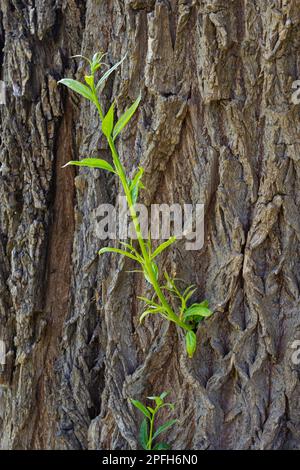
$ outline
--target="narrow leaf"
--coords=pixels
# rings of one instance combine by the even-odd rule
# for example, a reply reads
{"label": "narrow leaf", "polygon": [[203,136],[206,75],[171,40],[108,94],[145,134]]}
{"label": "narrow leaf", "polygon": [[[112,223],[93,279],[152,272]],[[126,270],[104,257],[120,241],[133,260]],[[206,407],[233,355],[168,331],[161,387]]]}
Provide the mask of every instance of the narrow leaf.
{"label": "narrow leaf", "polygon": [[152,407],[148,406],[147,405],[147,409],[153,414],[155,411]]}
{"label": "narrow leaf", "polygon": [[99,80],[97,84],[96,89],[98,90],[102,83],[104,83],[113,71],[117,69],[122,63],[125,59],[127,55],[126,53],[125,55],[121,60],[108,70],[104,73],[104,74]]}
{"label": "narrow leaf", "polygon": [[171,427],[176,423],[179,421],[177,419],[173,419],[173,420],[168,421],[158,428],[156,432],[155,432],[153,436],[153,440],[157,438],[161,433],[165,431]]}
{"label": "narrow leaf", "polygon": [[[158,279],[158,265],[157,267],[156,263],[152,262],[152,267],[156,280]],[[144,269],[144,275],[147,281],[151,284],[152,284],[152,282],[147,272]]]}
{"label": "narrow leaf", "polygon": [[184,313],[184,318],[187,318],[193,316],[208,317],[212,315],[212,311],[208,308],[203,306],[200,304],[194,304],[188,308]]}
{"label": "narrow leaf", "polygon": [[153,259],[157,256],[164,250],[169,246],[175,242],[176,241],[176,237],[174,236],[172,237],[170,237],[167,241],[163,243],[157,248],[156,249],[153,253],[151,257]]}
{"label": "narrow leaf", "polygon": [[155,400],[156,406],[159,407],[163,404],[163,400],[159,397],[147,397],[150,399]]}
{"label": "narrow leaf", "polygon": [[153,449],[154,450],[166,450],[170,449],[170,446],[168,444],[164,443],[159,443],[155,445]]}
{"label": "narrow leaf", "polygon": [[70,161],[66,164],[63,167],[63,168],[70,165],[87,167],[90,168],[97,168],[106,170],[111,172],[113,173],[117,173],[114,169],[109,163],[102,159],[92,158],[85,158],[78,161]]}
{"label": "narrow leaf", "polygon": [[109,247],[105,247],[101,249],[100,249],[98,253],[98,254],[111,253],[111,252],[114,253],[120,254],[127,257],[132,259],[136,261],[140,261],[134,255],[129,252],[116,248]]}
{"label": "narrow leaf", "polygon": [[183,296],[186,303],[196,291],[197,289],[197,287],[196,287],[192,289],[191,289],[185,294],[183,294]]}
{"label": "narrow leaf", "polygon": [[170,403],[164,404],[164,400],[169,393],[170,392],[164,392],[159,396],[155,396],[147,397],[147,398],[155,401],[157,406],[161,407],[160,408],[164,406],[168,406],[172,405],[172,410],[174,407],[174,405]]}
{"label": "narrow leaf", "polygon": [[89,88],[87,86],[80,82],[72,79],[63,79],[57,82],[60,84],[62,84],[66,86],[72,90],[76,92],[87,99],[93,102],[94,102],[94,98],[93,94]]}
{"label": "narrow leaf", "polygon": [[149,439],[148,434],[148,427],[147,418],[144,418],[141,424],[140,430],[139,437],[140,442],[143,449],[147,450],[147,444]]}
{"label": "narrow leaf", "polygon": [[147,398],[150,400],[155,401],[161,397],[155,396],[148,396]]}
{"label": "narrow leaf", "polygon": [[139,189],[142,188],[144,188],[144,186],[141,181],[142,175],[143,177],[144,169],[141,167],[140,166],[132,181],[130,185],[130,189],[132,198],[133,204],[135,204],[138,198]]}
{"label": "narrow leaf", "polygon": [[196,287],[194,284],[192,284],[188,286],[185,290],[183,294],[184,298],[188,293],[188,292]]}
{"label": "narrow leaf", "polygon": [[83,59],[89,63],[91,66],[91,62],[90,59],[89,59],[86,57],[82,55],[74,55],[69,58],[79,58]]}
{"label": "narrow leaf", "polygon": [[[132,245],[132,244],[127,243],[120,241],[120,244],[126,247],[127,248],[136,256],[140,263],[142,265],[144,262],[142,257],[138,252]],[[142,271],[135,271],[138,272],[144,272]]]}
{"label": "narrow leaf", "polygon": [[147,418],[151,419],[151,415],[149,411],[147,409],[141,402],[137,400],[132,399],[130,400],[132,404],[144,414]]}
{"label": "narrow leaf", "polygon": [[121,244],[125,247],[129,249],[133,252],[137,252],[137,251],[133,246],[132,244],[120,241],[120,245]]}
{"label": "narrow leaf", "polygon": [[148,309],[143,312],[140,317],[139,321],[142,323],[145,317],[150,314],[158,314],[158,313],[162,314],[163,317],[164,315],[164,310],[162,309],[155,308],[153,309]]}
{"label": "narrow leaf", "polygon": [[141,100],[141,95],[139,95],[137,99],[135,101],[125,112],[120,118],[117,122],[114,128],[113,133],[113,140],[115,140],[118,135],[130,120],[137,109],[139,104]]}
{"label": "narrow leaf", "polygon": [[94,74],[100,68],[102,64],[101,61],[106,54],[102,54],[98,52],[99,53],[95,53],[92,59],[91,68],[91,73]]}
{"label": "narrow leaf", "polygon": [[103,117],[102,126],[102,131],[104,135],[108,138],[110,136],[113,129],[114,119],[114,105],[115,103],[113,102],[104,118]]}
{"label": "narrow leaf", "polygon": [[131,188],[135,186],[140,180],[142,177],[144,173],[144,168],[140,167],[139,166],[138,170],[135,175],[133,179],[131,184]]}
{"label": "narrow leaf", "polygon": [[163,392],[160,396],[161,400],[165,400],[163,399],[166,398],[169,394],[171,392],[165,392],[167,391]]}
{"label": "narrow leaf", "polygon": [[131,189],[131,196],[133,205],[135,205],[137,201],[138,197],[138,193],[139,189],[137,184],[136,186]]}
{"label": "narrow leaf", "polygon": [[136,297],[140,300],[144,301],[145,303],[151,307],[155,307],[160,308],[163,310],[165,310],[165,308],[161,305],[155,302],[151,299],[145,298],[147,297],[140,296]]}
{"label": "narrow leaf", "polygon": [[171,409],[173,412],[175,408],[175,405],[172,403],[163,403],[160,408],[167,407]]}

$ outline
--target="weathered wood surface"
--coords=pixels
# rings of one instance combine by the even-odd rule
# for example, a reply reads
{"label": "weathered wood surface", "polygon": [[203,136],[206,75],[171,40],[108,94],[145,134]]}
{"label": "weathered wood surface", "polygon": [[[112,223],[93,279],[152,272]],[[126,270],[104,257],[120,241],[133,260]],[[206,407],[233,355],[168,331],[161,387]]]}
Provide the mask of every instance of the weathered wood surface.
{"label": "weathered wood surface", "polygon": [[[299,367],[291,362],[292,342],[300,338],[299,292],[300,286],[300,146],[299,105],[291,103],[292,83],[300,77],[300,0],[55,0],[0,0],[0,77],[7,85],[6,106],[0,105],[0,329],[7,346],[7,365],[0,375],[0,440],[2,448],[35,449],[136,448],[140,417],[128,403],[128,397],[141,398],[170,389],[181,424],[172,429],[168,437],[173,449],[271,449],[300,447]],[[186,252],[181,243],[160,261],[199,287],[196,299],[208,298],[215,313],[198,331],[200,346],[193,360],[186,359],[182,333],[156,317],[139,327],[137,294],[146,290],[141,276],[127,273],[128,264],[114,256],[96,257],[102,243],[95,231],[97,207],[104,202],[114,202],[118,191],[114,178],[101,172],[60,168],[67,160],[102,154],[109,157],[93,107],[55,84],[63,76],[82,78],[83,65],[69,58],[74,54],[90,55],[97,50],[108,51],[107,62],[112,65],[128,51],[128,56],[118,73],[110,77],[104,91],[103,103],[106,107],[115,95],[119,114],[142,91],[142,105],[138,114],[117,145],[128,172],[139,163],[146,167],[144,202],[205,202],[205,243],[201,252]]]}

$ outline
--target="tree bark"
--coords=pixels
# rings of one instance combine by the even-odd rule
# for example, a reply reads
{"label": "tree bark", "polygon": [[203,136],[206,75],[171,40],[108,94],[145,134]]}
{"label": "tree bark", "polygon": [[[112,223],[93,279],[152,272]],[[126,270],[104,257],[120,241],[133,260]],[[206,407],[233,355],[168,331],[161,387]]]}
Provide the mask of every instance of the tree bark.
{"label": "tree bark", "polygon": [[[292,83],[299,78],[300,0],[55,0],[0,0],[0,78],[6,83],[6,105],[0,105],[0,337],[6,344],[6,363],[0,372],[0,444],[3,449],[137,449],[140,417],[127,400],[131,397],[145,401],[147,396],[170,390],[170,401],[176,401],[176,416],[180,421],[167,435],[173,449],[300,449],[299,366],[291,360],[293,341],[300,339],[299,293],[300,279],[300,176],[299,105],[291,103]],[[69,57],[81,53],[87,57],[100,50],[108,53],[106,61],[112,65],[129,52],[119,71],[108,79],[101,100],[106,109],[115,96],[118,115],[142,92],[142,103],[138,113],[117,142],[121,158],[129,175],[139,164],[145,168],[144,183],[147,189],[141,193],[143,203],[205,203],[205,242],[201,251],[186,251],[181,241],[160,258],[160,268],[167,266],[181,278],[198,286],[195,301],[207,298],[215,314],[198,329],[198,350],[192,361],[186,357],[183,334],[173,325],[156,317],[138,325],[142,305],[136,298],[148,289],[140,274],[129,274],[130,264],[114,255],[97,256],[97,251],[107,243],[96,238],[97,207],[104,202],[114,203],[120,188],[115,178],[101,171],[62,169],[63,163],[85,156],[110,156],[93,106],[56,84],[61,77],[83,78],[84,64]]]}

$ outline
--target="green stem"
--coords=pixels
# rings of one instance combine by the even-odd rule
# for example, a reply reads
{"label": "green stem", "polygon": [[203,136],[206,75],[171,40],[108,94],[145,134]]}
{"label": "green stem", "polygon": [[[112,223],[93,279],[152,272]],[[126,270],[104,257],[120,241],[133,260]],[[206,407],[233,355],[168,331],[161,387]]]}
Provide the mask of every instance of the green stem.
{"label": "green stem", "polygon": [[[192,328],[186,324],[176,315],[166,299],[157,281],[152,265],[142,234],[137,214],[135,210],[125,172],[112,138],[110,135],[107,139],[111,151],[114,164],[124,190],[127,201],[139,244],[145,264],[145,268],[154,289],[162,305],[168,314],[169,320],[175,323],[187,331],[193,330]],[[97,109],[102,122],[103,119],[103,114],[96,93],[94,92]]]}
{"label": "green stem", "polygon": [[147,446],[149,451],[150,450],[152,449],[152,440],[153,436],[154,424],[155,414],[156,412],[155,409],[151,417],[150,424],[149,438]]}

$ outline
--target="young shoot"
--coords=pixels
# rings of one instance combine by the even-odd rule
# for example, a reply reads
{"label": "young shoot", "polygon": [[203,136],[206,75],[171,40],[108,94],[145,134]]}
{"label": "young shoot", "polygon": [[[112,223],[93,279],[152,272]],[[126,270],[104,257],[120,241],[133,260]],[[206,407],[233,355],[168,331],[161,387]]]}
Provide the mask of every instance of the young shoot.
{"label": "young shoot", "polygon": [[[91,60],[81,56],[87,63],[89,69],[84,78],[85,83],[71,79],[65,78],[58,82],[79,94],[92,103],[97,109],[101,125],[101,129],[107,141],[112,157],[112,165],[103,159],[97,158],[84,158],[78,161],[70,161],[64,166],[73,165],[101,169],[115,174],[119,179],[125,194],[130,214],[136,234],[138,243],[138,248],[133,247],[132,243],[123,243],[122,248],[108,247],[100,249],[99,254],[110,253],[120,254],[136,262],[148,283],[152,285],[154,294],[151,298],[139,297],[145,304],[145,308],[140,317],[140,323],[144,320],[146,316],[158,314],[166,320],[174,323],[185,332],[187,355],[192,358],[195,352],[197,343],[196,333],[199,322],[213,314],[209,309],[207,301],[188,305],[190,299],[195,290],[194,286],[190,286],[181,294],[176,285],[174,279],[170,278],[168,274],[164,273],[164,280],[162,285],[156,258],[177,240],[173,236],[153,250],[150,235],[148,240],[143,239],[140,225],[135,206],[138,200],[139,191],[144,188],[142,181],[144,170],[141,166],[136,170],[133,179],[129,179],[121,162],[116,146],[116,139],[131,119],[136,111],[141,100],[140,94],[133,103],[116,121],[115,116],[115,105],[114,100],[105,114],[100,102],[99,97],[102,86],[108,78],[121,64],[126,56],[120,61],[101,75],[103,54],[96,53]],[[170,302],[171,297],[179,309],[173,309]]]}
{"label": "young shoot", "polygon": [[155,419],[158,413],[162,408],[167,407],[174,412],[174,404],[170,403],[164,403],[164,400],[168,394],[168,392],[163,392],[160,396],[156,396],[148,397],[147,398],[155,403],[155,406],[146,406],[137,400],[131,399],[131,403],[145,416],[142,422],[140,427],[139,440],[141,445],[144,450],[164,450],[169,449],[168,443],[160,442],[156,442],[158,436],[164,432],[178,422],[178,419],[173,419],[166,422],[160,426],[155,430]]}

